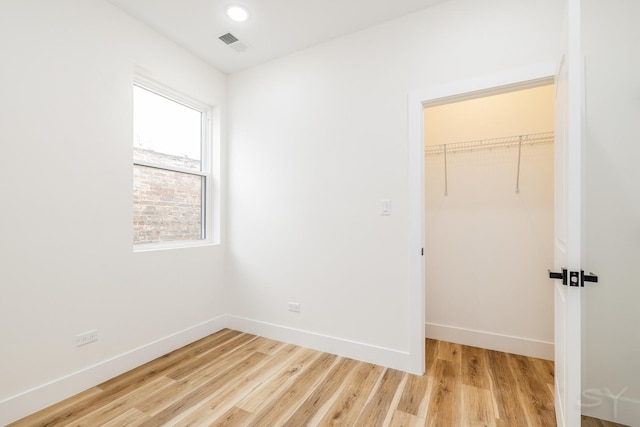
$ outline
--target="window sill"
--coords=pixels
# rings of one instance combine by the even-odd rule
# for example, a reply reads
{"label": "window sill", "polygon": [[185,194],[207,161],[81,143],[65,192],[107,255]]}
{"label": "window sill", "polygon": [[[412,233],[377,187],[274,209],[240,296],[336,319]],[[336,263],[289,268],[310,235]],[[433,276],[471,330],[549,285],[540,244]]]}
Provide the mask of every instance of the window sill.
{"label": "window sill", "polygon": [[219,242],[214,241],[210,240],[203,240],[199,241],[170,242],[162,243],[156,243],[134,244],[133,248],[133,252],[144,252],[164,250],[179,249],[192,248],[214,246],[218,246]]}

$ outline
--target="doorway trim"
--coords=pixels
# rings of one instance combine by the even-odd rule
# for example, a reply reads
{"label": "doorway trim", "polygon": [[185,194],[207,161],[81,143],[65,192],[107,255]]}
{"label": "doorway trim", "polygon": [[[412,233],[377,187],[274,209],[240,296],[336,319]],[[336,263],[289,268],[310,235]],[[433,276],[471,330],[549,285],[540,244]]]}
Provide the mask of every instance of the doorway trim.
{"label": "doorway trim", "polygon": [[433,106],[540,86],[553,83],[557,68],[555,60],[526,66],[476,78],[448,83],[413,91],[408,95],[408,131],[409,179],[408,230],[409,340],[409,371],[414,374],[423,375],[425,368],[425,266],[423,251],[425,238],[424,233],[425,212],[424,205],[425,196],[424,179],[424,107]]}

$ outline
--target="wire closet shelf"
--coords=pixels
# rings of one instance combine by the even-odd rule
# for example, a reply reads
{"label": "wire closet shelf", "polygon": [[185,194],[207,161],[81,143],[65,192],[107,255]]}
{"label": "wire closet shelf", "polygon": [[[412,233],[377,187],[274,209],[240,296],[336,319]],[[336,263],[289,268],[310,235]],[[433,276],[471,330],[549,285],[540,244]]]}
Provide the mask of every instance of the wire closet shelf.
{"label": "wire closet shelf", "polygon": [[554,132],[547,132],[545,133],[539,133],[524,135],[520,135],[489,139],[469,141],[435,145],[430,145],[425,147],[425,155],[447,154],[461,151],[467,151],[508,147],[522,144],[525,145],[531,145],[541,143],[554,143]]}
{"label": "wire closet shelf", "polygon": [[447,159],[447,154],[456,152],[500,148],[505,148],[513,146],[518,146],[517,169],[515,191],[517,195],[520,191],[520,172],[522,149],[522,145],[530,145],[544,143],[554,143],[554,132],[547,132],[541,133],[480,140],[469,141],[454,143],[435,145],[430,145],[425,147],[425,155],[432,155],[443,154],[444,164],[444,195],[448,196],[448,182]]}

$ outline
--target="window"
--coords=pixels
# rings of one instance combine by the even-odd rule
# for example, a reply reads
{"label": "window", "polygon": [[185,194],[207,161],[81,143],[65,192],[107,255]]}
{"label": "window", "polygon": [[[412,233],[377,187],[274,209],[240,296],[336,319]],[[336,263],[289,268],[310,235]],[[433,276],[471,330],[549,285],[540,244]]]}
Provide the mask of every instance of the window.
{"label": "window", "polygon": [[134,118],[133,163],[133,243],[141,248],[186,246],[209,240],[210,182],[211,176],[209,156],[211,152],[210,109],[200,104],[155,85],[149,85],[136,82],[133,89]]}

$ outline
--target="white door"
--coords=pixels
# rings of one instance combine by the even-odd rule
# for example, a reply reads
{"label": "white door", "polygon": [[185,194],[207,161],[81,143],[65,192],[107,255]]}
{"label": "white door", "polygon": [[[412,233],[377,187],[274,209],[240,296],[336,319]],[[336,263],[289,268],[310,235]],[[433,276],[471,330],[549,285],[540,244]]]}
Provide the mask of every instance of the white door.
{"label": "white door", "polygon": [[582,154],[584,90],[580,32],[580,0],[566,0],[567,4],[564,27],[563,54],[556,77],[555,182],[555,238],[554,253],[555,271],[568,270],[566,284],[561,280],[555,280],[555,405],[557,422],[559,427],[579,427],[581,411],[580,403],[581,387],[581,322],[582,290],[580,280],[582,253],[581,249],[582,209]]}

